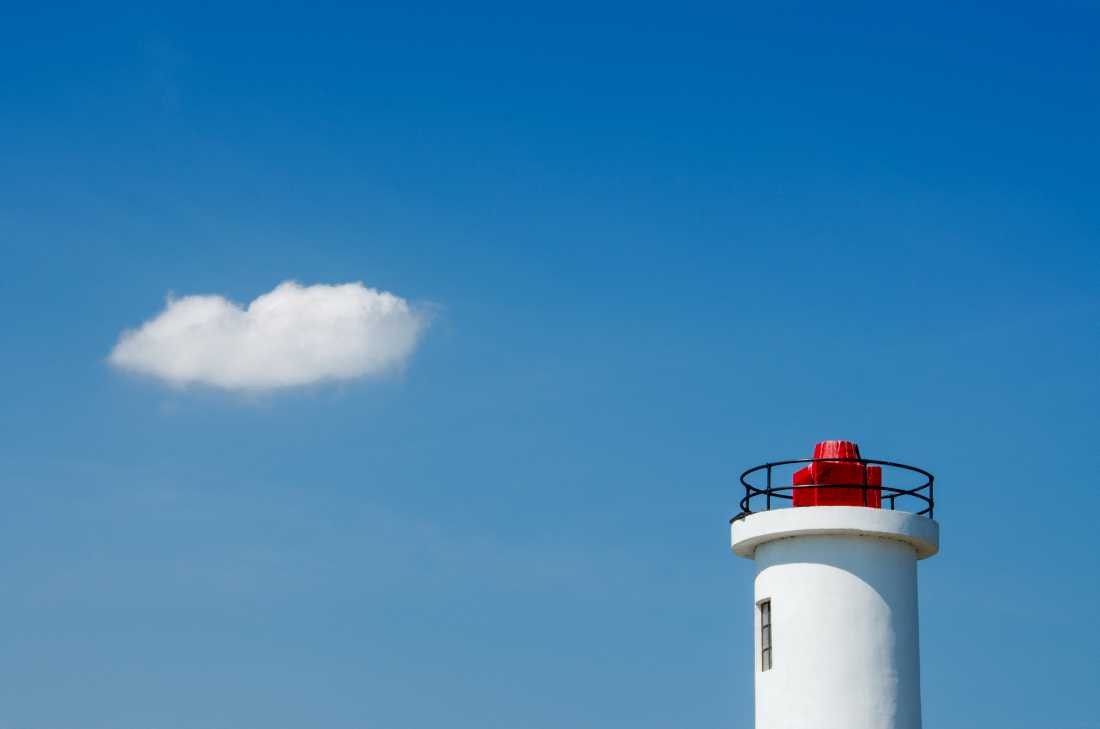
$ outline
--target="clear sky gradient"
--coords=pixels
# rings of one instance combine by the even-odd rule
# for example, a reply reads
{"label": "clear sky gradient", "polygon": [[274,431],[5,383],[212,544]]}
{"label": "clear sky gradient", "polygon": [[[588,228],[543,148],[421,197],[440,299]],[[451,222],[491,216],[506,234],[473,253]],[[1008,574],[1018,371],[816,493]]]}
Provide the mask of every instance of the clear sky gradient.
{"label": "clear sky gradient", "polygon": [[[943,550],[920,568],[924,710],[928,729],[1097,729],[1100,643],[1100,484],[1095,457],[1100,421],[1100,143],[1100,9],[1093,3],[853,5],[568,3],[344,6],[322,4],[6,5],[0,25],[0,246],[3,252],[0,490],[0,729],[561,729],[752,727],[752,564],[729,554],[727,519],[737,511],[739,471],[769,459],[805,457],[821,438],[855,438],[868,456],[915,463],[936,472]],[[113,370],[106,360],[120,333],[159,312],[168,294],[217,293],[244,304],[289,278],[305,284],[363,281],[432,310],[431,327],[400,374],[257,396],[170,387]]]}

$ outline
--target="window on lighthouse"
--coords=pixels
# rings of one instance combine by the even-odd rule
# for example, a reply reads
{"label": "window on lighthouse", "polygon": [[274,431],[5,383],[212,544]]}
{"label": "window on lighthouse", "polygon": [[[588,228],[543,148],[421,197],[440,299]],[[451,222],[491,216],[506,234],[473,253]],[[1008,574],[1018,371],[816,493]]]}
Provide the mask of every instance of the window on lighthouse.
{"label": "window on lighthouse", "polygon": [[771,616],[771,605],[770,600],[766,600],[759,603],[760,619],[760,638],[761,652],[760,659],[761,670],[764,671],[771,669],[772,665],[772,639]]}

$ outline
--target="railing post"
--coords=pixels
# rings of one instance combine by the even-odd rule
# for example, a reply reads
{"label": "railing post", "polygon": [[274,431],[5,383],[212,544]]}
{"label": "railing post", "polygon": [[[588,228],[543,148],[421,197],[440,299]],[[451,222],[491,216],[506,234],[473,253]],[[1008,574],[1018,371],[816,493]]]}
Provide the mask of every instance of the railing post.
{"label": "railing post", "polygon": [[767,466],[767,481],[766,504],[766,510],[770,511],[771,507],[772,493],[772,464],[768,463]]}

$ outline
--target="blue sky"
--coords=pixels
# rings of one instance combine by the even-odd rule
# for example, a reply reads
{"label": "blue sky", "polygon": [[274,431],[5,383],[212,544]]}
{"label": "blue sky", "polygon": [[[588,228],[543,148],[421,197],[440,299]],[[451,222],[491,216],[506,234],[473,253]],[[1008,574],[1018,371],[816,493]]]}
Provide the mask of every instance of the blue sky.
{"label": "blue sky", "polygon": [[[306,6],[190,3],[185,5],[6,6],[0,32],[0,242],[4,255],[0,455],[4,647],[0,661],[0,729],[276,729],[304,727],[751,727],[751,564],[729,554],[727,520],[737,509],[739,471],[767,459],[807,456],[820,438],[858,439],[865,455],[915,463],[936,472],[943,552],[920,567],[925,725],[939,729],[1097,728],[1100,491],[1091,461],[1100,417],[1098,296],[1100,10],[1088,3],[982,6],[636,4]],[[257,394],[169,386],[114,370],[106,361],[121,332],[158,314],[167,295],[218,294],[243,305],[288,279],[308,284],[362,281],[432,311],[431,322],[404,369],[379,377]]]}

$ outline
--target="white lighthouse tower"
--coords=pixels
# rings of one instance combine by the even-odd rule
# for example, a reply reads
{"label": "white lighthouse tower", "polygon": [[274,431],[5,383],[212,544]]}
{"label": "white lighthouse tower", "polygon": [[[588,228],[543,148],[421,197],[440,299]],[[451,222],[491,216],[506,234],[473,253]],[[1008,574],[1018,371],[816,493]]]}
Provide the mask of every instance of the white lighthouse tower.
{"label": "white lighthouse tower", "polygon": [[[731,521],[731,546],[736,555],[756,561],[754,624],[755,644],[755,729],[921,729],[921,713],[917,581],[917,561],[937,554],[940,528],[933,518],[933,476],[925,470],[890,462],[862,459],[854,442],[826,441],[817,445],[813,459],[771,463],[746,471],[741,480],[746,489],[741,513]],[[789,485],[773,485],[773,481],[800,466]],[[906,477],[920,484],[903,486]]]}

